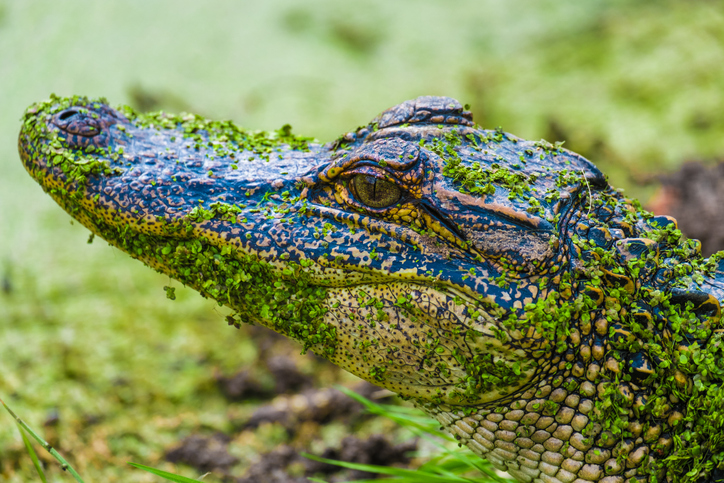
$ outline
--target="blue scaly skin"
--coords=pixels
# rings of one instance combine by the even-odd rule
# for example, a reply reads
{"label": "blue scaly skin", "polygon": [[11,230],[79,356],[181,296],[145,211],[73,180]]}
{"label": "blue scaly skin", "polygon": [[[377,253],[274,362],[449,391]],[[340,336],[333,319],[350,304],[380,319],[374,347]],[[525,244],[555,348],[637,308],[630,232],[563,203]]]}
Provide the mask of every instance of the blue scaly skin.
{"label": "blue scaly skin", "polygon": [[396,392],[427,411],[464,444],[521,482],[718,482],[724,459],[724,353],[720,304],[724,297],[724,275],[717,255],[704,260],[697,241],[683,239],[672,218],[653,216],[609,186],[601,171],[583,157],[544,141],[529,142],[498,130],[485,130],[473,124],[471,113],[451,98],[423,97],[394,106],[367,125],[324,145],[292,135],[288,126],[270,134],[242,130],[230,122],[214,122],[192,115],[136,114],[126,107],[112,109],[102,100],[53,97],[26,110],[18,148],[26,169],[65,210],[96,234],[155,269],[236,310],[229,323],[251,322],[267,326],[362,378]]}

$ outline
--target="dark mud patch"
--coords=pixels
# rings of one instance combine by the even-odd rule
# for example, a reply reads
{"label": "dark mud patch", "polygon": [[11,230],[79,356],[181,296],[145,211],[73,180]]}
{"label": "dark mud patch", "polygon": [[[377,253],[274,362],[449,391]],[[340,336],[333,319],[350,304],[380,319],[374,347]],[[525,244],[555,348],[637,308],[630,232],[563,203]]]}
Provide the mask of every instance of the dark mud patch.
{"label": "dark mud patch", "polygon": [[679,228],[687,237],[700,240],[702,244],[702,253],[706,256],[724,249],[724,188],[724,161],[715,164],[692,161],[683,164],[679,170],[673,173],[657,177],[656,181],[661,182],[661,187],[645,207],[658,215],[670,215],[677,219]]}
{"label": "dark mud patch", "polygon": [[218,373],[215,377],[217,385],[219,389],[227,400],[234,402],[238,402],[253,398],[267,399],[273,395],[271,388],[265,388],[253,372],[249,370],[242,370],[230,376],[224,376]]}
{"label": "dark mud patch", "polygon": [[277,356],[268,358],[264,365],[253,370],[245,369],[227,377],[218,373],[215,377],[218,387],[226,399],[232,402],[240,402],[249,399],[268,399],[276,395],[296,393],[310,389],[314,386],[312,378],[300,371],[293,360],[284,356]]}
{"label": "dark mud patch", "polygon": [[[337,475],[327,481],[343,481],[374,478],[376,474],[357,470],[347,470],[341,467],[311,460],[303,457],[293,448],[289,446],[283,446],[262,456],[259,462],[252,465],[243,477],[236,480],[237,483],[255,483],[260,481],[275,483],[304,483],[308,481],[306,477],[316,475]],[[389,466],[394,465],[407,465],[410,461],[409,454],[417,449],[417,441],[406,442],[401,444],[393,444],[385,436],[377,434],[365,439],[349,436],[343,439],[339,448],[327,448],[321,456],[325,458],[357,463]],[[298,473],[303,467],[303,475],[293,475],[288,472],[290,468]]]}
{"label": "dark mud patch", "polygon": [[[363,406],[337,389],[326,388],[309,390],[299,394],[277,399],[272,403],[259,407],[241,429],[255,428],[264,423],[280,423],[291,433],[295,432],[297,427],[305,422],[314,422],[320,424],[328,423],[333,420],[346,419],[363,415]],[[356,392],[369,399],[373,399],[382,389],[370,383],[364,382],[353,388]]]}
{"label": "dark mud patch", "polygon": [[306,375],[299,370],[293,360],[284,356],[277,356],[268,358],[266,365],[274,380],[274,390],[275,394],[289,394],[311,389],[313,385],[312,378]]}
{"label": "dark mud patch", "polygon": [[186,438],[176,447],[168,451],[165,455],[165,460],[174,463],[181,463],[195,468],[203,473],[210,472],[218,472],[226,474],[239,460],[229,453],[227,448],[231,438],[221,433],[216,433],[210,437],[205,437],[198,435],[192,435]]}
{"label": "dark mud patch", "polygon": [[[337,466],[318,462],[305,458],[300,454],[308,451],[310,440],[319,440],[318,430],[325,424],[334,422],[341,423],[352,431],[373,416],[366,412],[361,404],[337,389],[309,389],[300,394],[278,396],[270,403],[257,408],[247,420],[238,425],[228,435],[218,432],[211,435],[194,434],[185,438],[176,446],[166,452],[165,460],[190,466],[202,473],[211,472],[228,481],[243,483],[257,482],[282,483],[308,482],[307,477],[314,475],[322,475],[330,482],[375,477],[369,473],[344,469]],[[396,444],[392,443],[388,435],[373,434],[367,437],[345,436],[336,447],[327,447],[319,455],[325,458],[357,463],[381,465],[407,465],[410,461],[408,454],[417,449],[417,440]],[[253,433],[269,431],[270,425],[277,425],[288,434],[287,441],[274,449],[266,452],[249,465],[236,457],[232,445],[239,452],[239,440],[250,441],[249,437]],[[393,394],[367,382],[361,382],[353,390],[369,399],[378,400],[389,399]],[[251,384],[237,374],[234,378],[237,384],[242,386]],[[279,365],[289,371],[288,363],[278,360]]]}

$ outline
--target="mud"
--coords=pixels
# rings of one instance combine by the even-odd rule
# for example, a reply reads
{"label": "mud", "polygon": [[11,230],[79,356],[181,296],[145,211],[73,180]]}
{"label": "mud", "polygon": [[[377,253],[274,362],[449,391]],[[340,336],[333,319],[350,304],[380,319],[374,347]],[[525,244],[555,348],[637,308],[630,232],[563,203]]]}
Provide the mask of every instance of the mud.
{"label": "mud", "polygon": [[724,161],[713,164],[709,162],[691,161],[682,165],[678,171],[657,177],[654,181],[661,183],[661,187],[645,207],[658,215],[670,215],[677,219],[679,228],[687,237],[700,240],[702,244],[702,253],[707,256],[713,253],[724,249],[724,193]]}

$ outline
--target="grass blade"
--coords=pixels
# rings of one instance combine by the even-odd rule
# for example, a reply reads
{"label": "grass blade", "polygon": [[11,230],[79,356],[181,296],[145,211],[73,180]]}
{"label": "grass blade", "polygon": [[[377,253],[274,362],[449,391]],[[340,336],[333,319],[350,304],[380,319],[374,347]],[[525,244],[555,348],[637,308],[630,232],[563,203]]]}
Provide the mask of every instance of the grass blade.
{"label": "grass blade", "polygon": [[[363,405],[368,412],[386,417],[409,430],[414,434],[432,443],[441,453],[421,466],[417,471],[425,471],[429,474],[435,474],[438,478],[448,474],[452,479],[446,481],[460,481],[494,483],[510,483],[512,480],[498,476],[488,462],[467,449],[451,448],[439,440],[446,441],[457,444],[456,440],[450,435],[439,431],[440,423],[417,409],[376,403],[345,387],[337,386],[340,391]],[[462,478],[456,474],[469,469],[476,469],[487,479],[483,480],[476,479],[472,480],[468,479],[460,480],[454,478]],[[369,470],[379,473],[384,473],[378,470]],[[436,473],[429,473],[430,469]]]}
{"label": "grass blade", "polygon": [[23,440],[25,446],[36,469],[42,482],[47,483],[46,479],[39,460],[36,453],[33,448],[25,432],[20,424],[18,424],[18,430],[20,433]]}
{"label": "grass blade", "polygon": [[69,472],[74,477],[78,483],[85,483],[80,476],[75,470],[51,445],[44,440],[10,409],[8,405],[0,398],[0,404],[2,404],[9,413],[16,421],[21,428],[29,434],[47,451],[60,463],[62,469]]}
{"label": "grass blade", "polygon": [[135,463],[129,462],[128,464],[134,467],[151,473],[161,477],[167,480],[172,481],[176,483],[198,483],[200,480],[190,478],[178,475],[168,472],[151,467]]}
{"label": "grass blade", "polygon": [[424,481],[427,483],[474,483],[474,481],[467,478],[455,475],[447,476],[441,476],[437,474],[419,470],[414,470],[402,468],[388,467],[335,460],[324,458],[306,453],[300,453],[301,456],[312,460],[346,468],[398,477],[400,483],[407,481],[415,482]]}
{"label": "grass blade", "polygon": [[337,389],[358,402],[364,406],[367,411],[373,414],[384,416],[408,428],[416,428],[421,430],[426,433],[433,433],[449,441],[455,441],[452,437],[444,433],[438,432],[439,423],[427,416],[418,409],[378,404],[351,390],[342,386],[336,386]]}

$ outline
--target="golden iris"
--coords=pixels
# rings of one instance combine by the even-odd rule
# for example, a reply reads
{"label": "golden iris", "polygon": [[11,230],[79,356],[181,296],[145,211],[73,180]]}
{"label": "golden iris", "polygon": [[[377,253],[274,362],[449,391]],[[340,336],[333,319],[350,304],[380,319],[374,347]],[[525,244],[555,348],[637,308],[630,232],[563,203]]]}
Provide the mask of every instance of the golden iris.
{"label": "golden iris", "polygon": [[377,209],[388,207],[398,202],[401,197],[401,190],[395,183],[372,176],[361,174],[357,174],[352,179],[352,184],[357,198],[364,204]]}

